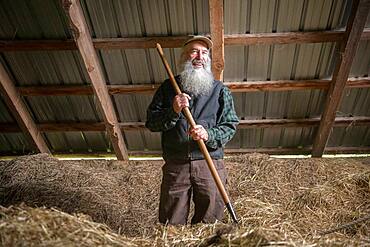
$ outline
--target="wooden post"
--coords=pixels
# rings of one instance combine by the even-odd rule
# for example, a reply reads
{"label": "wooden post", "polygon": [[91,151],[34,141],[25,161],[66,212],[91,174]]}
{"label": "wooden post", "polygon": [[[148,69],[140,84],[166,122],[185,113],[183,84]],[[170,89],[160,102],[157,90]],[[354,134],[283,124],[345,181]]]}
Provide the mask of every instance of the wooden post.
{"label": "wooden post", "polygon": [[44,153],[51,153],[41,133],[38,129],[36,125],[23,102],[21,97],[17,89],[14,85],[5,69],[0,62],[0,91],[3,95],[4,100],[14,117],[22,131],[25,135],[28,140],[39,152]]}
{"label": "wooden post", "polygon": [[359,43],[366,21],[370,8],[370,0],[354,0],[352,8],[351,15],[348,21],[345,34],[342,42],[338,59],[326,100],[325,107],[321,117],[320,124],[314,140],[312,154],[313,157],[321,157],[323,153],[333,126],[334,121],[336,114],[348,77]]}
{"label": "wooden post", "polygon": [[70,24],[74,38],[85,65],[87,71],[92,83],[93,89],[103,116],[106,128],[108,134],[118,160],[128,160],[127,150],[114,108],[112,101],[110,97],[100,63],[95,50],[93,44],[89,30],[83,15],[79,0],[63,0],[63,5],[70,20]]}
{"label": "wooden post", "polygon": [[211,39],[213,43],[212,54],[212,69],[215,79],[218,80],[223,81],[224,59],[224,35],[223,12],[223,0],[209,0],[210,21],[210,25]]}

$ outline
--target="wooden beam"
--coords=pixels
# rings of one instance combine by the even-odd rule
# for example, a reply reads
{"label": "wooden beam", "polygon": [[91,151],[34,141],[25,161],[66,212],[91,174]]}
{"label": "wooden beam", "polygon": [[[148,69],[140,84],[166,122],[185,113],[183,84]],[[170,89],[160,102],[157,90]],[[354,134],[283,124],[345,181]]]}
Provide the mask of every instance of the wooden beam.
{"label": "wooden beam", "polygon": [[70,50],[77,50],[77,46],[73,40],[0,40],[0,51],[3,52],[12,51],[10,52],[23,51],[37,51]]}
{"label": "wooden beam", "polygon": [[[69,132],[78,131],[104,131],[105,127],[104,123],[100,122],[89,122],[75,123],[70,122],[66,123],[47,123],[39,124],[39,127],[40,131],[47,132],[64,132],[71,131]],[[143,122],[127,122],[123,123],[118,123],[119,127],[122,131],[127,130],[146,130],[145,123]]]}
{"label": "wooden beam", "polygon": [[[144,94],[152,94],[158,89],[161,84],[157,83],[159,84],[144,84],[130,85],[126,85],[122,87],[121,85],[112,85],[108,86],[109,93],[113,95],[116,94],[135,94],[139,93]],[[370,78],[369,81],[370,83]]]}
{"label": "wooden beam", "polygon": [[94,94],[93,87],[90,85],[54,85],[48,84],[50,85],[34,86],[26,86],[18,87],[19,93],[23,96],[52,96],[73,95],[92,95]]}
{"label": "wooden beam", "polygon": [[212,54],[212,71],[215,79],[221,81],[223,80],[224,60],[224,35],[223,12],[223,0],[209,0],[209,4],[210,24],[211,39],[213,43]]}
{"label": "wooden beam", "polygon": [[28,111],[26,106],[23,102],[22,99],[15,86],[3,65],[0,62],[0,91],[5,102],[16,121],[29,142],[36,150],[42,153],[51,153],[41,133],[38,129],[36,125]]}
{"label": "wooden beam", "polygon": [[370,77],[360,77],[356,78],[350,78],[348,79],[346,84],[346,88],[361,88],[370,87]]}
{"label": "wooden beam", "polygon": [[[100,49],[104,50],[117,49],[140,49],[155,48],[157,43],[161,44],[162,48],[177,48],[182,46],[185,41],[190,38],[187,36],[174,36],[170,37],[164,36],[158,37],[144,37],[122,38],[107,38],[93,39],[92,41],[95,49]],[[76,43],[72,40],[0,40],[0,51],[23,51],[46,50],[74,50],[78,49]]]}
{"label": "wooden beam", "polygon": [[341,41],[343,37],[344,31],[317,31],[315,32],[295,32],[273,33],[263,33],[243,34],[239,34],[225,35],[225,45],[249,45],[264,44],[262,45],[271,44],[291,44],[312,43],[335,42]]}
{"label": "wooden beam", "polygon": [[[319,89],[326,90],[330,87],[331,80],[281,80],[277,81],[257,81],[235,82],[223,82],[231,91],[236,93],[262,91],[276,91],[299,90]],[[43,96],[78,95],[93,95],[93,88],[89,85],[63,85],[57,86],[51,85],[47,86],[25,86],[16,88],[22,96]],[[146,84],[124,85],[107,85],[108,91],[110,95],[121,94],[153,94],[161,84],[157,83],[158,84]],[[370,87],[370,77],[360,77],[358,78],[349,78],[346,84],[346,88],[361,88]]]}
{"label": "wooden beam", "polygon": [[[228,46],[237,45],[275,44],[311,43],[336,42],[341,41],[345,32],[340,30],[338,31],[327,31],[305,32],[293,32],[271,33],[245,34],[230,34],[224,35],[224,45]],[[179,48],[188,38],[188,36],[159,36],[157,37],[144,37],[122,38],[107,38],[93,39],[93,44],[96,49],[110,50],[113,49],[138,49],[155,48],[156,43],[160,43],[163,48]],[[11,51],[15,52],[20,51],[29,51],[62,50],[76,50],[77,46],[73,40],[0,40],[0,52]],[[370,40],[370,28],[365,28],[360,40]]]}
{"label": "wooden beam", "polygon": [[[331,80],[279,80],[275,81],[264,81],[228,82],[224,82],[225,85],[229,87],[232,92],[243,92],[266,91],[284,91],[318,89],[327,90],[331,84]],[[358,78],[351,78],[347,80],[346,87],[349,88],[355,88],[370,87],[370,77],[360,77]]]}
{"label": "wooden beam", "polygon": [[297,90],[320,89],[324,90],[328,88],[330,84],[331,80],[280,80],[276,81],[255,81],[247,82],[249,81],[243,82],[224,82],[225,85],[229,87],[232,92],[247,92],[270,91],[276,91]]}
{"label": "wooden beam", "polygon": [[[20,94],[24,96],[50,96],[73,95],[90,95],[94,94],[93,88],[89,85],[63,85],[57,86],[53,85],[45,86],[30,86],[18,87]],[[107,85],[107,90],[110,95],[123,94],[153,94],[156,90],[161,84],[146,84],[124,85]]]}
{"label": "wooden beam", "polygon": [[161,48],[177,48],[182,47],[185,41],[189,39],[189,36],[165,36],[163,37],[148,37],[126,38],[100,39],[94,39],[94,47],[97,49],[109,50],[110,49],[139,49],[156,48],[157,43],[161,44]]}
{"label": "wooden beam", "polygon": [[[233,149],[225,149],[225,153],[228,154],[235,154],[256,153],[264,153],[274,155],[284,155],[303,154],[308,155],[311,153],[312,149],[311,147],[305,147],[301,148],[255,148]],[[352,154],[369,153],[370,151],[370,147],[327,147],[325,151],[326,154]]]}
{"label": "wooden beam", "polygon": [[321,117],[320,125],[316,134],[313,146],[312,155],[314,157],[321,157],[323,153],[333,126],[336,114],[348,77],[360,40],[370,9],[370,0],[355,0],[353,2],[351,14],[347,24],[346,30],[343,41],[342,41],[337,63],[333,75],[332,83],[331,83],[326,100],[325,107]]}
{"label": "wooden beam", "polygon": [[78,0],[63,0],[63,5],[70,20],[70,27],[71,25],[73,35],[87,71],[92,83],[93,89],[105,123],[106,129],[108,135],[118,160],[128,160],[128,155],[121,129],[119,127],[117,118],[112,101],[108,92],[101,66],[95,50],[92,41],[81,7]]}
{"label": "wooden beam", "polygon": [[[224,150],[225,154],[230,155],[244,154],[253,153],[263,153],[273,155],[310,155],[312,148],[310,147],[297,148],[295,147],[290,148],[278,147],[274,148],[251,148],[235,149],[227,148]],[[326,154],[355,154],[370,153],[370,147],[353,147],[328,147],[325,151]],[[152,157],[153,155],[161,156],[162,154],[160,150],[154,150],[152,151],[131,151],[129,152],[131,156],[145,156],[147,155]],[[229,159],[226,156],[225,159]]]}
{"label": "wooden beam", "polygon": [[[231,158],[235,155],[245,154],[252,153],[263,153],[273,155],[309,155],[311,152],[311,147],[295,148],[281,148],[277,147],[275,148],[252,148],[236,149],[232,149],[226,148],[224,151],[226,155],[225,159]],[[325,151],[326,154],[366,154],[370,153],[370,147],[328,147]],[[112,154],[103,151],[99,152],[94,150],[94,153],[88,152],[71,153],[69,152],[57,152],[53,155],[59,155],[67,157],[79,157],[102,158],[100,157],[106,158]],[[143,157],[148,156],[152,158],[157,155],[159,159],[162,155],[161,150],[145,151],[140,151],[134,150],[128,152],[130,156],[138,156]],[[26,153],[18,151],[8,152],[0,152],[0,156],[4,156],[15,157]]]}
{"label": "wooden beam", "polygon": [[[240,124],[238,125],[238,129],[263,128],[282,127],[280,128],[299,127],[310,127],[319,125],[320,121],[320,118],[308,118],[306,119],[267,119],[245,120],[240,120]],[[82,122],[78,123],[74,122],[66,122],[64,123],[46,123],[38,124],[37,126],[40,132],[63,132],[86,131],[105,131],[105,124],[102,122]],[[356,117],[339,117],[335,118],[334,127],[360,126],[370,126],[370,117],[362,116],[358,116]],[[145,123],[143,122],[124,122],[119,124],[119,126],[122,131],[131,130],[146,130]],[[19,132],[20,128],[18,126],[11,123],[0,124],[0,133]]]}
{"label": "wooden beam", "polygon": [[[266,128],[279,127],[283,128],[294,127],[310,127],[319,125],[320,122],[320,118],[308,118],[306,119],[268,119],[246,120],[240,120],[238,127],[238,129],[261,128]],[[366,126],[370,125],[370,117],[359,116],[361,117],[339,117],[335,118],[334,127],[358,126]]]}
{"label": "wooden beam", "polygon": [[364,40],[370,40],[370,28],[364,28],[364,30],[361,36],[361,40],[363,41]]}

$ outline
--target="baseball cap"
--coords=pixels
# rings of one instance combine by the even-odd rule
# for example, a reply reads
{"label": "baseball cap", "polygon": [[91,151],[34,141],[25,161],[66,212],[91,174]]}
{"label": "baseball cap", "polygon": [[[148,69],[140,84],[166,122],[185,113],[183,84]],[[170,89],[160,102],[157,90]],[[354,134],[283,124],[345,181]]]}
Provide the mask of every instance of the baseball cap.
{"label": "baseball cap", "polygon": [[210,49],[212,48],[213,44],[213,43],[208,37],[204,36],[196,35],[198,36],[192,36],[182,45],[184,46],[194,41],[201,41],[207,44],[207,48]]}

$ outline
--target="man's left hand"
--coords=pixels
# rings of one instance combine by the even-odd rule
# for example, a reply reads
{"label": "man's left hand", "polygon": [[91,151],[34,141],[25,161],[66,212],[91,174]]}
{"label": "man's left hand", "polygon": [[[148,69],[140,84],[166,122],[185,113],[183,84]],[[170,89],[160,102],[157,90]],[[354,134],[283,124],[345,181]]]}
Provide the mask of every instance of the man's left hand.
{"label": "man's left hand", "polygon": [[195,141],[200,140],[207,141],[208,139],[208,133],[205,128],[201,125],[197,125],[193,128],[190,128],[188,133]]}

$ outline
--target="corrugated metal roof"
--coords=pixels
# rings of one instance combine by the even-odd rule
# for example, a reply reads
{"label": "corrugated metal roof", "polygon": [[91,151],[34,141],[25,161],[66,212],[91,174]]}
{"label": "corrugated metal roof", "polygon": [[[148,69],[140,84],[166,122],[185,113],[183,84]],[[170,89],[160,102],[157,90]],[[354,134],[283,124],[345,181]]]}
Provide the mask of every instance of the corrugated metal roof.
{"label": "corrugated metal roof", "polygon": [[12,115],[8,112],[8,109],[5,103],[1,97],[0,102],[0,123],[11,123],[15,122]]}
{"label": "corrugated metal roof", "polygon": [[101,38],[108,37],[126,37],[149,36],[165,36],[190,34],[199,33],[209,33],[209,25],[208,0],[200,0],[196,1],[184,0],[169,1],[163,0],[152,0],[132,1],[128,0],[112,1],[96,0],[98,1],[90,1],[82,0],[82,6],[86,16],[93,37]]}
{"label": "corrugated metal roof", "polygon": [[28,154],[34,152],[33,148],[31,147],[30,146],[28,142],[25,138],[23,134],[24,133],[8,133],[4,134],[0,134],[0,139],[1,151],[2,153],[17,154],[21,153]]}
{"label": "corrugated metal roof", "polygon": [[0,37],[3,39],[41,39],[45,38],[52,39],[65,39],[71,37],[67,23],[67,19],[63,10],[61,7],[61,1],[55,0],[50,1],[36,0],[29,1],[19,0],[14,0],[10,1],[0,1],[0,19],[2,24],[0,28]]}
{"label": "corrugated metal roof", "polygon": [[[81,5],[93,38],[168,36],[210,33],[208,0],[143,0],[139,1],[125,0],[110,1],[100,0],[92,1],[82,0]],[[224,0],[224,34],[328,30],[344,28],[348,19],[352,1],[324,0]],[[320,79],[331,78],[335,65],[337,48],[335,43],[317,43],[313,44],[295,44],[232,46],[225,46],[225,62],[224,81],[234,81]],[[9,71],[17,86],[42,85],[91,84],[78,51],[37,51],[32,52],[2,52],[0,60]],[[64,11],[59,0],[47,1],[37,0],[31,1],[16,0],[12,1],[0,1],[0,39],[66,39],[71,37]],[[242,119],[299,118],[317,117],[321,114],[327,92],[320,90],[302,90],[300,91],[233,93],[238,116]],[[123,49],[121,50],[101,50],[97,51],[106,78],[107,84],[150,84],[162,82],[168,76],[155,49]],[[93,96],[77,96],[33,97],[29,96],[23,99],[36,122],[93,121],[102,121]],[[233,140],[228,144],[227,148],[282,147],[306,147],[311,145],[317,127],[297,128],[275,128],[240,129]],[[113,151],[105,132],[50,132],[44,135],[52,150],[56,152],[87,152]],[[151,99],[152,95],[113,95],[113,99],[119,121],[142,122],[146,120],[146,108]],[[370,116],[369,107],[369,88],[346,90],[338,112],[338,116]],[[355,126],[349,128],[335,127],[329,141],[329,146],[369,146],[370,133],[369,127]],[[144,130],[140,131],[126,130],[123,134],[129,150],[160,150],[160,134]],[[370,41],[362,41],[352,67],[350,76],[370,76]],[[19,133],[0,134],[1,151],[25,150],[29,151],[23,135]],[[175,74],[178,73],[177,62],[182,49],[163,49]],[[0,101],[0,122],[14,123],[12,116],[2,101]],[[366,25],[370,28],[370,16]]]}

